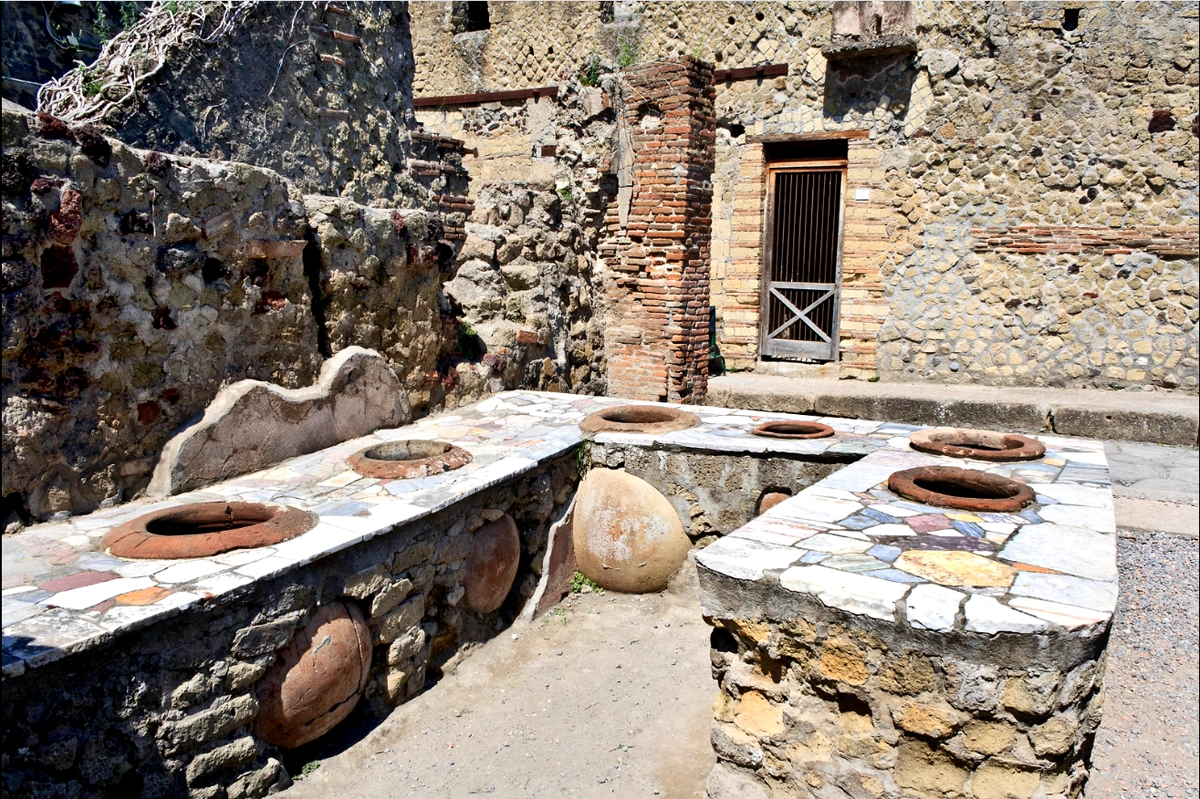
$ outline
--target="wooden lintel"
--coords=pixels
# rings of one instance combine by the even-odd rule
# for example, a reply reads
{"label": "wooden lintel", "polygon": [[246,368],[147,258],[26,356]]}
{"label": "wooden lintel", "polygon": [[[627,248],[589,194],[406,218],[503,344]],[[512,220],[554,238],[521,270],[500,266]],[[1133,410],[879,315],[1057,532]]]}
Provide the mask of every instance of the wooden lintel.
{"label": "wooden lintel", "polygon": [[789,65],[785,63],[769,64],[742,68],[715,70],[713,74],[713,84],[751,79],[784,76],[789,75]]}
{"label": "wooden lintel", "polygon": [[869,130],[841,130],[804,133],[750,135],[746,136],[746,143],[779,143],[848,139],[863,139],[869,137]]}
{"label": "wooden lintel", "polygon": [[533,88],[513,90],[483,92],[470,94],[423,97],[414,98],[413,103],[414,107],[433,107],[455,105],[469,105],[500,101],[547,97],[557,97],[559,86],[545,86]]}

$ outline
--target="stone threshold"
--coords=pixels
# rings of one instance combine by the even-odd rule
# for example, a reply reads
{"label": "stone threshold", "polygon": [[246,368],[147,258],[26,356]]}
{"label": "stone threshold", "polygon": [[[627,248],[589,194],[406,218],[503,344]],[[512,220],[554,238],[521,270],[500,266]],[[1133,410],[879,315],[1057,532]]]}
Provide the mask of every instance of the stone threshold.
{"label": "stone threshold", "polygon": [[855,380],[797,379],[779,375],[736,373],[709,379],[707,403],[720,407],[879,420],[911,424],[996,429],[1026,433],[1052,433],[1103,440],[1126,440],[1195,447],[1200,439],[1200,406],[1195,395],[1137,390],[1111,391],[1039,387],[1019,388],[931,383],[873,383]]}

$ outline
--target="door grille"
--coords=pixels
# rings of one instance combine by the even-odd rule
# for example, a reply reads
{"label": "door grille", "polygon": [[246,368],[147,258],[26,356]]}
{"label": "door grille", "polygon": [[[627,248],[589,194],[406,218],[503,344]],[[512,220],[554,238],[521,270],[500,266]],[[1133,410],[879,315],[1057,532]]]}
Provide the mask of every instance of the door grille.
{"label": "door grille", "polygon": [[763,326],[764,352],[766,356],[835,360],[837,356],[842,195],[844,176],[842,169],[804,169],[800,170],[773,170],[769,211]]}

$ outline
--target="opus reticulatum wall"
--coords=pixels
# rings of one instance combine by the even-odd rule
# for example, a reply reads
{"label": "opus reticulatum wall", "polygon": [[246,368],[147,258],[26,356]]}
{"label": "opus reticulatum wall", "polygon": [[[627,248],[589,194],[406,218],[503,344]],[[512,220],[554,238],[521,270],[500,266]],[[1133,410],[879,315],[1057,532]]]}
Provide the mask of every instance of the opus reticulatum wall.
{"label": "opus reticulatum wall", "polygon": [[[558,85],[568,97],[578,81],[603,86],[606,70],[686,54],[725,69],[786,64],[787,75],[717,81],[711,289],[719,345],[728,367],[751,368],[759,359],[765,152],[760,137],[790,140],[802,148],[821,136],[849,142],[839,320],[841,375],[1021,385],[1197,387],[1197,113],[1196,12],[1185,5],[1126,2],[1079,7],[1063,3],[910,3],[908,15],[886,15],[896,30],[858,30],[825,5],[801,3],[579,3],[546,11],[538,4],[491,4],[489,29],[458,33],[448,3],[419,4],[412,9],[416,98]],[[588,169],[605,171],[616,133],[551,122],[544,99],[418,111],[427,128],[464,134],[498,179],[518,160],[561,182],[584,183]],[[553,144],[559,150],[552,168],[545,155]]]}

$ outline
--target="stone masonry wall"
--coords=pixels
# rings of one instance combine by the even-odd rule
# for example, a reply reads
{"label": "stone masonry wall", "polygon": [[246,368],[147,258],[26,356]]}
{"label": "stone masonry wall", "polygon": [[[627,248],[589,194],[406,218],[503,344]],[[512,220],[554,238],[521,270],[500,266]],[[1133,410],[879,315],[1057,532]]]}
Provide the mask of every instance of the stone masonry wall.
{"label": "stone masonry wall", "polygon": [[612,170],[618,177],[617,197],[608,207],[599,253],[612,276],[605,339],[609,395],[639,399],[703,403],[707,384],[709,337],[709,276],[714,125],[712,67],[689,57],[635,67],[620,75],[616,141]]}
{"label": "stone masonry wall", "polygon": [[[771,619],[706,606],[712,625],[712,671],[720,686],[710,740],[719,759],[707,783],[711,799],[767,799],[773,797],[920,799],[1033,797],[1078,797],[1086,780],[1091,750],[1103,703],[1103,637],[1035,642],[1017,640],[1031,636],[937,635],[830,610],[807,597],[785,608],[765,597],[739,595],[729,608],[760,606]],[[716,590],[728,598],[745,589],[732,586]]]}
{"label": "stone masonry wall", "polygon": [[743,526],[759,514],[763,497],[768,494],[793,495],[830,475],[845,463],[832,459],[821,461],[800,458],[722,455],[685,451],[651,450],[642,447],[593,443],[588,444],[588,463],[612,469],[621,469],[647,482],[663,494],[676,510],[686,533],[693,542],[702,546]]}
{"label": "stone masonry wall", "polygon": [[264,168],[135,150],[86,126],[68,127],[50,117],[39,119],[6,107],[4,114],[4,447],[5,523],[89,510],[131,498],[143,489],[165,440],[202,413],[221,385],[250,377],[296,389],[313,383],[324,357],[353,344],[379,350],[402,380],[418,415],[469,393],[452,378],[461,327],[441,291],[461,242],[469,203],[434,204],[429,210],[372,208],[347,199],[301,194],[292,183]]}
{"label": "stone masonry wall", "polygon": [[[75,61],[94,58],[103,41],[121,31],[129,13],[123,3],[110,1],[74,6],[63,4],[53,7],[50,22],[56,36],[68,46],[62,47],[55,43],[46,29],[47,8],[39,4],[27,3],[6,3],[0,6],[2,16],[3,46],[0,56],[3,66],[3,96],[28,108],[35,108],[37,88],[46,81],[60,76],[76,66]],[[70,47],[66,35],[74,35],[80,46]]]}
{"label": "stone masonry wall", "polygon": [[456,35],[436,17],[445,3],[422,4],[413,16],[417,95],[529,87],[625,64],[692,54],[723,70],[772,63],[789,65],[787,76],[722,82],[717,86],[711,294],[722,352],[732,368],[751,368],[757,360],[761,258],[763,149],[752,137],[767,135],[864,134],[850,141],[840,325],[842,375],[992,384],[1196,388],[1198,174],[1196,11],[1185,5],[1126,2],[1080,7],[1077,25],[1068,20],[1067,4],[912,3],[907,23],[916,52],[869,52],[871,43],[835,47],[831,8],[799,3],[617,3],[609,7],[579,2],[568,29],[530,4],[495,4],[489,31]]}
{"label": "stone masonry wall", "polygon": [[594,257],[588,252],[595,235],[580,204],[564,198],[547,184],[505,183],[484,185],[479,194],[466,239],[456,259],[458,268],[444,290],[455,314],[469,324],[480,349],[469,362],[455,366],[466,399],[471,382],[480,394],[519,386],[577,393],[604,393],[602,298],[593,286]]}
{"label": "stone masonry wall", "polygon": [[[281,752],[252,735],[252,725],[261,705],[260,680],[282,650],[318,609],[338,600],[356,605],[367,619],[372,638],[372,664],[362,712],[382,711],[423,691],[429,677],[454,654],[490,637],[512,620],[535,588],[551,522],[563,512],[578,480],[573,456],[567,455],[520,479],[487,491],[438,514],[275,579],[259,582],[242,594],[123,637],[117,642],[5,680],[3,748],[6,796],[108,795],[213,799],[260,797],[290,784]],[[472,612],[463,601],[465,565],[475,530],[506,513],[515,520],[522,542],[519,570],[505,604],[490,614]],[[170,625],[170,645],[164,645],[163,625]]]}
{"label": "stone masonry wall", "polygon": [[[293,388],[309,385],[332,352],[356,344],[380,350],[403,381],[417,414],[491,389],[487,380],[457,380],[462,326],[440,288],[449,276],[471,212],[461,141],[409,128],[411,64],[404,6],[238,6],[233,30],[205,42],[193,37],[164,51],[162,68],[97,116],[99,123],[32,118],[7,104],[4,111],[4,526],[85,511],[131,498],[143,489],[163,442],[201,412],[223,384],[250,377]],[[212,3],[177,8],[180,26],[201,10],[219,11]],[[122,70],[107,50],[89,75]],[[116,128],[131,140],[161,148],[144,152],[106,134]]]}
{"label": "stone masonry wall", "polygon": [[311,384],[319,369],[318,332],[300,251],[307,222],[301,196],[277,174],[244,164],[224,164],[134,150],[85,128],[69,128],[4,109],[3,311],[4,493],[37,518],[84,511],[125,499],[146,484],[161,445],[184,423],[201,412],[223,382],[253,377],[293,388]]}
{"label": "stone masonry wall", "polygon": [[320,331],[327,352],[336,352],[354,344],[374,349],[383,354],[404,384],[411,404],[420,414],[439,404],[447,394],[443,378],[448,367],[441,360],[448,345],[441,287],[454,252],[445,246],[439,253],[439,243],[446,241],[445,217],[436,213],[367,207],[345,198],[310,195],[304,198],[310,229],[311,249],[307,251],[310,288],[319,299]]}
{"label": "stone masonry wall", "polygon": [[[410,140],[412,59],[406,4],[372,2],[366,3],[309,5],[259,4],[240,12],[239,22],[216,43],[192,41],[170,48],[159,71],[140,85],[133,95],[107,108],[97,121],[132,146],[172,153],[246,162],[274,169],[305,192],[350,197],[361,203],[403,208],[424,204],[432,193],[449,193],[415,171],[409,160],[423,160],[420,143]],[[92,69],[101,70],[112,67],[104,55]]]}

